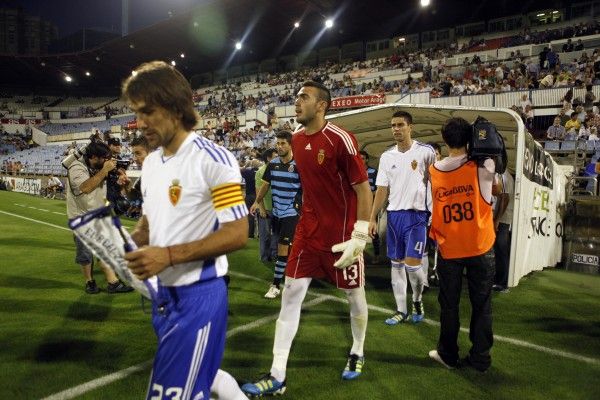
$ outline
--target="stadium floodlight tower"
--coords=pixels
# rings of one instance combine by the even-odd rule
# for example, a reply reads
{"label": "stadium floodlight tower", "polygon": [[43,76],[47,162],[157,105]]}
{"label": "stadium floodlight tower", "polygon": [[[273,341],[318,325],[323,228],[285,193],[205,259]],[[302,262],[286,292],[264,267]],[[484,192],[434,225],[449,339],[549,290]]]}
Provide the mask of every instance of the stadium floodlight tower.
{"label": "stadium floodlight tower", "polygon": [[421,7],[426,7],[430,5],[431,1],[429,0],[420,0]]}
{"label": "stadium floodlight tower", "polygon": [[327,19],[325,22],[325,27],[328,29],[332,28],[334,24],[333,20],[331,19]]}
{"label": "stadium floodlight tower", "polygon": [[241,50],[242,48],[242,44],[241,42],[237,42],[235,45],[235,49],[237,50]]}

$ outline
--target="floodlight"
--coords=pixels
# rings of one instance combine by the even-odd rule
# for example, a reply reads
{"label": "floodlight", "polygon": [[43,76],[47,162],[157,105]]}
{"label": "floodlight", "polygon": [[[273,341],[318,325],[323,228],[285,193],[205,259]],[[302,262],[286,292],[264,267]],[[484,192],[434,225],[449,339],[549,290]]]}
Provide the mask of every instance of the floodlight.
{"label": "floodlight", "polygon": [[430,0],[421,0],[420,3],[422,7],[426,7],[430,5]]}
{"label": "floodlight", "polygon": [[334,23],[332,19],[327,19],[325,23],[326,28],[331,29],[329,28],[333,27],[333,25]]}
{"label": "floodlight", "polygon": [[237,42],[235,45],[236,50],[241,50],[242,48],[242,44],[241,42]]}
{"label": "floodlight", "polygon": [[64,78],[66,82],[72,82],[72,78],[68,75],[64,75],[66,76]]}
{"label": "floodlight", "polygon": [[294,28],[299,28],[300,27],[300,23],[299,22],[295,22],[294,24]]}
{"label": "floodlight", "polygon": [[171,64],[172,66],[176,66],[176,62],[173,60],[172,59]]}

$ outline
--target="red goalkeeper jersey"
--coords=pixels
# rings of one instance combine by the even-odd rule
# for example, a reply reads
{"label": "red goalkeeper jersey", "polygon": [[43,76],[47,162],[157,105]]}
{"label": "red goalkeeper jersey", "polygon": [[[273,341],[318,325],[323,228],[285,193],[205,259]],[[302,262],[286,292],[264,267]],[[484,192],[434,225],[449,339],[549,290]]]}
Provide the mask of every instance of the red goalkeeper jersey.
{"label": "red goalkeeper jersey", "polygon": [[301,213],[296,232],[296,237],[313,247],[325,251],[331,251],[331,246],[349,239],[356,219],[357,207],[357,197],[352,186],[368,180],[368,176],[362,160],[358,152],[358,147],[354,135],[331,123],[327,123],[321,131],[307,136],[304,129],[297,131],[292,138],[292,149],[300,177],[303,194]]}

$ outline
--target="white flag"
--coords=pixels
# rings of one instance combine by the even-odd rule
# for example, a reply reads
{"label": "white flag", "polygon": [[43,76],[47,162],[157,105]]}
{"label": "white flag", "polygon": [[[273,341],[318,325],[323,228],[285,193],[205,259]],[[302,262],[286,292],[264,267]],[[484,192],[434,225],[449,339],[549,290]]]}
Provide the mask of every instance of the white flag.
{"label": "white flag", "polygon": [[77,237],[81,240],[90,251],[112,269],[122,281],[131,286],[147,298],[156,301],[158,281],[156,276],[142,281],[131,272],[127,266],[127,262],[124,258],[125,251],[134,251],[137,247],[126,230],[122,226],[118,217],[111,215],[111,208],[107,206],[89,212],[81,216],[69,220],[69,226]]}

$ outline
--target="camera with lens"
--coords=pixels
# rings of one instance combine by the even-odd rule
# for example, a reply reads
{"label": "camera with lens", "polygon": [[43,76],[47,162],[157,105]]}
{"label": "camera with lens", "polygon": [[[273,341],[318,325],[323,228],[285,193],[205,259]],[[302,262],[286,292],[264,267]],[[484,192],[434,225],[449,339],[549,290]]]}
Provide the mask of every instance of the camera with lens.
{"label": "camera with lens", "polygon": [[128,160],[119,160],[118,158],[117,162],[116,169],[122,169],[127,170],[132,161]]}
{"label": "camera with lens", "polygon": [[125,160],[117,159],[116,162],[116,168],[113,170],[109,172],[108,176],[109,180],[112,179],[116,182],[118,178],[118,170],[120,169],[127,170],[132,161],[128,160]]}
{"label": "camera with lens", "polygon": [[502,174],[506,169],[508,160],[506,147],[502,136],[498,131],[496,126],[483,117],[479,116],[472,125],[472,133],[467,146],[468,159],[476,161],[479,165],[483,165],[484,161],[490,158],[494,160],[496,173]]}
{"label": "camera with lens", "polygon": [[85,147],[79,148],[75,147],[62,161],[61,163],[64,168],[69,169],[73,162],[77,160],[81,160],[85,155],[87,148],[87,144]]}

